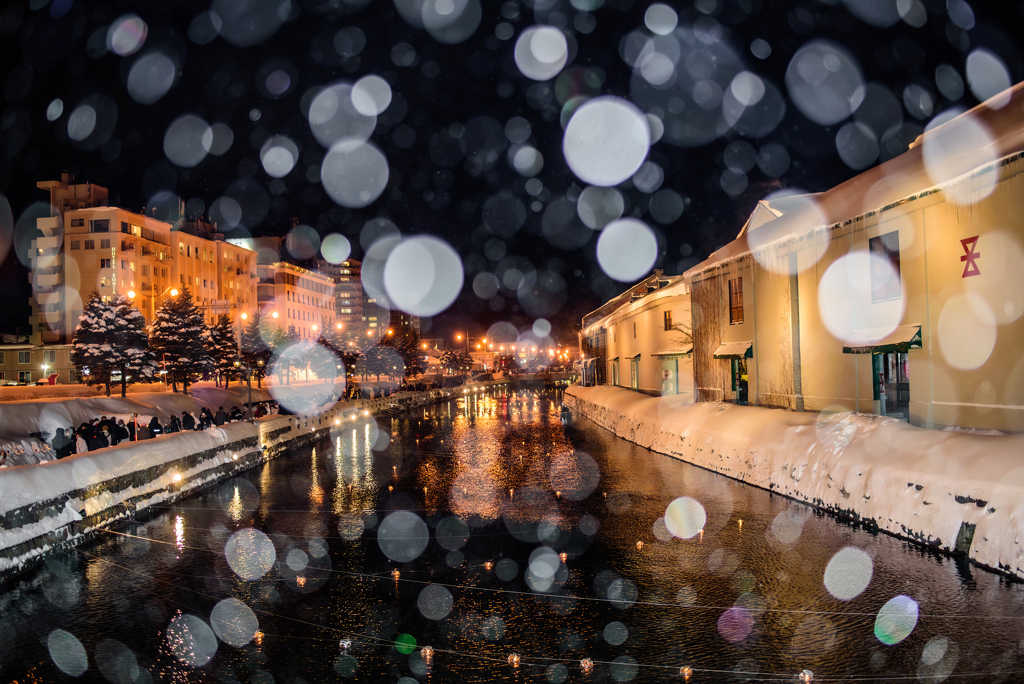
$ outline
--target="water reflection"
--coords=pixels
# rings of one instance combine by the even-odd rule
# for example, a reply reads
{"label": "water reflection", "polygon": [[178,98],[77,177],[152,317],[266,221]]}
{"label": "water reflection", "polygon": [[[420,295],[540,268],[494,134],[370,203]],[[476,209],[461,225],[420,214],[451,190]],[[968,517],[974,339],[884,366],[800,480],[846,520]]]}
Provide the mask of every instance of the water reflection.
{"label": "water reflection", "polygon": [[32,669],[45,682],[69,674],[148,677],[187,681],[266,681],[360,679],[367,681],[580,681],[795,681],[806,670],[816,680],[902,676],[1012,682],[1022,665],[1024,591],[979,571],[967,583],[949,560],[835,522],[805,507],[630,445],[583,421],[561,425],[558,394],[542,392],[475,393],[441,406],[378,423],[369,417],[341,425],[314,450],[279,459],[156,516],[27,578],[3,596],[1,667],[16,678]]}

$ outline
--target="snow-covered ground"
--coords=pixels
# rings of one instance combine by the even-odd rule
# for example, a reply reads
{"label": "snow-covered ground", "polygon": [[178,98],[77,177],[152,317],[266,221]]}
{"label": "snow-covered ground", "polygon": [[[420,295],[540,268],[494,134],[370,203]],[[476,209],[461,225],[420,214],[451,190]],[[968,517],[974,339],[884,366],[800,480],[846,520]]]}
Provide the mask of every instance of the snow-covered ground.
{"label": "snow-covered ground", "polygon": [[919,428],[894,419],[860,413],[803,413],[719,403],[689,404],[681,397],[648,397],[622,388],[603,386],[585,388],[575,385],[567,389],[565,402],[574,410],[629,441],[728,476],[820,507],[858,518],[888,532],[948,551],[955,551],[961,530],[975,525],[969,556],[974,562],[1024,579],[1024,457],[1024,435],[984,435]]}

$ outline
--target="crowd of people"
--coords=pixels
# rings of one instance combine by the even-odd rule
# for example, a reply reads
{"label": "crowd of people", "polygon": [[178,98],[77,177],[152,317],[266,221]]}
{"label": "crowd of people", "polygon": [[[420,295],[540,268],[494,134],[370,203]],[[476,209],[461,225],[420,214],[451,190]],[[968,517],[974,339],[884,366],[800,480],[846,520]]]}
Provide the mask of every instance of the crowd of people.
{"label": "crowd of people", "polygon": [[[215,412],[205,407],[200,410],[198,417],[193,413],[183,410],[179,416],[172,413],[166,422],[161,422],[157,416],[153,416],[147,421],[136,412],[128,419],[104,416],[82,423],[75,431],[70,428],[57,428],[50,445],[58,459],[75,454],[94,451],[126,441],[138,441],[151,439],[162,434],[204,430],[229,423],[247,419],[248,407],[233,406],[226,411],[222,405]],[[253,418],[259,418],[275,411],[274,407],[258,404],[253,407]]]}

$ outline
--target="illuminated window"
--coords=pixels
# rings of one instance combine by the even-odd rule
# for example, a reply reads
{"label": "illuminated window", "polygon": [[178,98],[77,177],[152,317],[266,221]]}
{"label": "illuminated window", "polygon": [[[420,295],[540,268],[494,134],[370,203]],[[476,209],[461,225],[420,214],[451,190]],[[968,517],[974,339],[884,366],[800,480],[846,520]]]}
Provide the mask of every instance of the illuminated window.
{"label": "illuminated window", "polygon": [[744,319],[743,310],[742,276],[728,281],[729,287],[730,324],[742,324]]}
{"label": "illuminated window", "polygon": [[672,320],[672,313],[669,309],[664,312],[664,330],[668,331],[671,330],[673,325]]}
{"label": "illuminated window", "polygon": [[899,235],[897,230],[889,233],[869,239],[869,251],[873,258],[870,260],[872,297],[873,302],[899,299],[901,295],[899,243]]}

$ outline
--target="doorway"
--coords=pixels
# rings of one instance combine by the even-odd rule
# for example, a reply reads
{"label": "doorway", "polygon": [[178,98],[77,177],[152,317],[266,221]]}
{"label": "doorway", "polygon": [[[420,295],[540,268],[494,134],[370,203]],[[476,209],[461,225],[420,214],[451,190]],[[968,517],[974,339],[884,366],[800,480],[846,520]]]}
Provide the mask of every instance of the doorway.
{"label": "doorway", "polygon": [[872,355],[876,392],[879,403],[879,414],[896,418],[909,422],[909,400],[910,396],[909,381],[909,362],[907,352],[896,352],[876,353]]}

